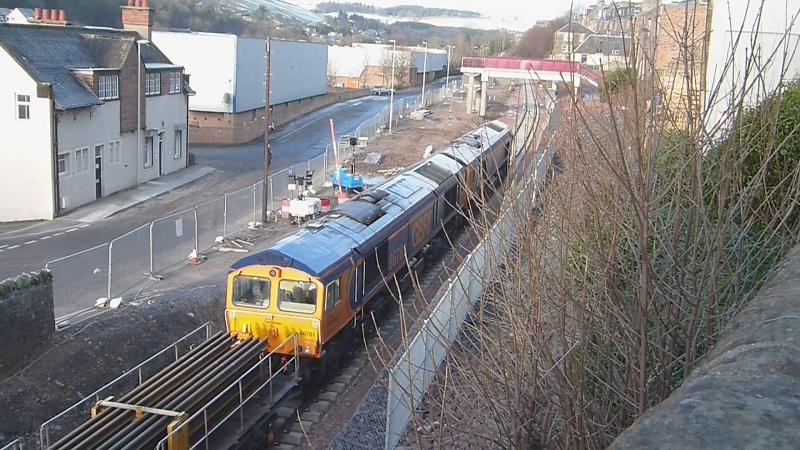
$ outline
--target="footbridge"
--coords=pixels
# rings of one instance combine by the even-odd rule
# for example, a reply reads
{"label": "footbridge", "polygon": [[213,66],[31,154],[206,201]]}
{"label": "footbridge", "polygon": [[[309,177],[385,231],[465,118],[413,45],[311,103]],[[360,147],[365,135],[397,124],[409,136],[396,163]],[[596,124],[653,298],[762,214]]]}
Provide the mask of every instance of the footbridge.
{"label": "footbridge", "polygon": [[[600,74],[577,62],[554,60],[507,58],[491,57],[464,57],[462,59],[461,72],[466,76],[467,112],[475,112],[476,106],[480,116],[485,116],[487,99],[486,95],[488,82],[493,78],[548,82],[554,83],[561,82],[569,83],[577,90],[583,82],[597,87],[601,80]],[[480,86],[480,98],[476,105],[475,95],[478,86]],[[475,83],[480,76],[480,84]]]}

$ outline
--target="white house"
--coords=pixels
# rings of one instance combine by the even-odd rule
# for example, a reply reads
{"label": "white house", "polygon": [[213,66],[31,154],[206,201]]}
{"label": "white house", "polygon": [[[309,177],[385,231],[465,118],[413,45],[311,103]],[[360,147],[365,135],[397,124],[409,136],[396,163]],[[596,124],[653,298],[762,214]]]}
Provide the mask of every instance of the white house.
{"label": "white house", "polygon": [[4,8],[0,7],[0,23],[4,23],[8,21],[8,17],[12,11],[12,10],[8,8]]}
{"label": "white house", "polygon": [[613,70],[620,67],[624,67],[631,50],[631,38],[626,36],[622,36],[600,35],[594,34],[585,38],[583,42],[574,50],[574,60],[593,68],[607,70]]}
{"label": "white house", "polygon": [[107,195],[186,167],[188,96],[191,92],[184,77],[182,67],[175,65],[154,46],[140,38],[149,36],[149,27],[141,28],[142,23],[152,24],[152,10],[141,6],[123,6],[123,22],[127,30],[64,26],[62,22],[41,21],[35,24],[0,24],[0,69],[4,82],[0,88],[0,136],[4,137],[0,150],[0,221],[48,219]]}
{"label": "white house", "polygon": [[796,79],[800,71],[800,58],[798,44],[800,37],[800,21],[796,21],[800,8],[800,0],[768,0],[763,3],[757,0],[748,2],[740,1],[715,2],[712,11],[706,78],[708,118],[706,126],[708,131],[714,134],[723,133],[727,127],[725,113],[731,105],[741,99],[740,93],[744,85],[753,87],[744,100],[747,106],[753,106],[780,88],[783,83]]}
{"label": "white house", "polygon": [[6,17],[5,22],[12,23],[31,23],[35,21],[34,16],[34,10],[30,8],[15,8],[9,12]]}

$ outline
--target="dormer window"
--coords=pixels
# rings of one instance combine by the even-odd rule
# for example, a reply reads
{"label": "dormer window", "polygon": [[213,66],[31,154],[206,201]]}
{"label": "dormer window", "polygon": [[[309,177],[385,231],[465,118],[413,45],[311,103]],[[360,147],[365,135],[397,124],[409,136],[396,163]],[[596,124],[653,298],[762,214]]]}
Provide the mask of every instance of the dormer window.
{"label": "dormer window", "polygon": [[149,96],[154,95],[159,95],[161,92],[161,77],[159,71],[154,73],[146,73],[146,81],[145,94]]}
{"label": "dormer window", "polygon": [[99,98],[102,100],[115,100],[119,99],[119,77],[116,73],[111,75],[100,75],[98,84]]}
{"label": "dormer window", "polygon": [[172,94],[177,94],[181,93],[181,89],[182,77],[181,72],[170,72],[170,76],[169,93]]}

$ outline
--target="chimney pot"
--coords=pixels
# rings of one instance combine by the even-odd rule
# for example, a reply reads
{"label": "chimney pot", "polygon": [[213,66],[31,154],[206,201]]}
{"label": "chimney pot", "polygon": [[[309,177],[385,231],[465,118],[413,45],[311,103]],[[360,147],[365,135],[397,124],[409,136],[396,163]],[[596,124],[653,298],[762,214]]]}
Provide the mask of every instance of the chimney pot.
{"label": "chimney pot", "polygon": [[67,18],[66,12],[64,9],[60,9],[62,10],[59,10],[59,22],[62,24],[66,24]]}
{"label": "chimney pot", "polygon": [[142,8],[149,8],[149,0],[141,0],[141,4]]}
{"label": "chimney pot", "polygon": [[58,21],[58,10],[56,9],[51,9],[50,18],[50,22],[53,23],[57,23]]}
{"label": "chimney pot", "polygon": [[35,8],[34,11],[34,18],[37,20],[41,20],[42,18],[42,9],[40,8]]}
{"label": "chimney pot", "polygon": [[127,6],[131,7],[135,6],[135,0],[128,0],[127,2]]}

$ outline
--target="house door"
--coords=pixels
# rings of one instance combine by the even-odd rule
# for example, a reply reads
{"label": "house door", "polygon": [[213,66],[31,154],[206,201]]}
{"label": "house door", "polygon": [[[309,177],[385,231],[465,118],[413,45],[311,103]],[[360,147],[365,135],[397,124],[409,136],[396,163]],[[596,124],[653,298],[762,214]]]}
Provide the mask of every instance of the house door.
{"label": "house door", "polygon": [[164,138],[164,134],[165,133],[161,132],[158,135],[158,143],[157,150],[158,148],[159,171],[159,175],[164,175],[163,160],[163,150]]}
{"label": "house door", "polygon": [[104,145],[96,145],[95,148],[94,169],[95,175],[95,186],[96,198],[102,198],[102,157],[103,153]]}

